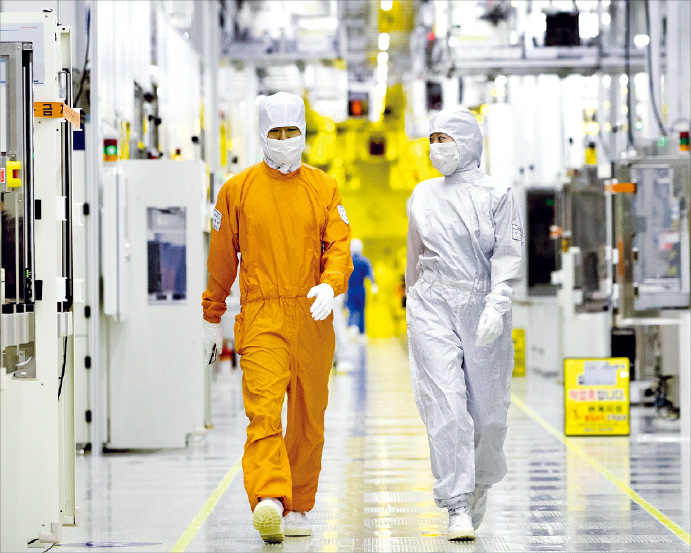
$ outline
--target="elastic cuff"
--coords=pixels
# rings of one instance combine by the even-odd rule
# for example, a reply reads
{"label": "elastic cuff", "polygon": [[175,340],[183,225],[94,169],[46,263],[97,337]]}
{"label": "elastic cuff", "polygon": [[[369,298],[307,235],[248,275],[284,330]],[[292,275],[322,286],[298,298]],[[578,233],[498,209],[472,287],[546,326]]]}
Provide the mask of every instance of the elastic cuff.
{"label": "elastic cuff", "polygon": [[453,498],[440,500],[435,498],[435,502],[439,508],[454,509],[464,506],[469,506],[472,498],[473,492],[461,494]]}
{"label": "elastic cuff", "polygon": [[208,315],[204,314],[203,317],[204,320],[210,323],[217,324],[221,323],[221,318],[220,316],[216,316]]}
{"label": "elastic cuff", "polygon": [[335,275],[331,274],[324,273],[321,278],[320,284],[328,284],[332,289],[334,293],[334,297],[343,293],[345,293],[344,287],[339,285],[337,277]]}
{"label": "elastic cuff", "polygon": [[498,294],[491,293],[486,296],[485,301],[486,306],[492,307],[498,311],[502,315],[504,315],[511,310],[511,299],[506,296]]}

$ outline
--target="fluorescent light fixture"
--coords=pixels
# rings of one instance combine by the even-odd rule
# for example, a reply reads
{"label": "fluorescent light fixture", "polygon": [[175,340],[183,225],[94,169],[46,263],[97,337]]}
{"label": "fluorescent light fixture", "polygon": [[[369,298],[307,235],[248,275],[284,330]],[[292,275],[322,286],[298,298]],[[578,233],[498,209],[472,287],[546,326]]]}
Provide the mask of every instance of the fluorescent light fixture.
{"label": "fluorescent light fixture", "polygon": [[390,37],[388,33],[380,33],[378,39],[378,44],[379,50],[384,51],[388,50],[390,42]]}
{"label": "fluorescent light fixture", "polygon": [[495,84],[499,87],[503,87],[507,85],[508,79],[506,76],[502,75],[498,75],[495,79]]}
{"label": "fluorescent light fixture", "polygon": [[579,36],[585,39],[597,37],[599,31],[598,24],[598,16],[596,12],[581,12],[579,15]]}
{"label": "fluorescent light fixture", "polygon": [[643,92],[647,90],[648,78],[646,73],[637,73],[634,77],[634,86],[636,90],[637,96]]}
{"label": "fluorescent light fixture", "polygon": [[622,86],[627,86],[628,84],[628,77],[626,74],[622,74],[619,79],[619,84]]}
{"label": "fluorescent light fixture", "polygon": [[637,48],[642,48],[646,47],[649,43],[650,39],[648,35],[636,35],[634,38],[634,43]]}
{"label": "fluorescent light fixture", "polygon": [[602,79],[602,83],[604,88],[609,88],[611,84],[611,79],[610,75],[603,75]]}
{"label": "fluorescent light fixture", "polygon": [[389,11],[392,9],[393,5],[393,0],[381,0],[381,9],[384,11]]}
{"label": "fluorescent light fixture", "polygon": [[378,64],[384,64],[388,63],[389,58],[388,53],[384,51],[380,51],[377,57],[377,60]]}
{"label": "fluorescent light fixture", "polygon": [[605,27],[610,26],[611,22],[611,14],[608,12],[604,12],[602,15],[602,22]]}

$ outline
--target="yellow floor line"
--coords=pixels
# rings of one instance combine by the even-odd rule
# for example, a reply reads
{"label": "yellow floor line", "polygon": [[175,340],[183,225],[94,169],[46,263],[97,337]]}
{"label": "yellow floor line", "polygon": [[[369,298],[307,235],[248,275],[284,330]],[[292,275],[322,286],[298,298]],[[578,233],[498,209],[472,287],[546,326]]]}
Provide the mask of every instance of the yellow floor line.
{"label": "yellow floor line", "polygon": [[687,544],[691,545],[691,535],[645,500],[625,483],[614,475],[611,471],[604,466],[586,452],[573,440],[567,437],[562,433],[558,431],[518,397],[512,394],[512,402],[526,414],[545,429],[550,434],[579,456],[588,464],[602,474],[623,492],[631,499],[647,511],[657,520],[679,537]]}
{"label": "yellow floor line", "polygon": [[199,530],[205,521],[214,509],[236,475],[241,469],[241,458],[237,461],[228,472],[218,486],[207,500],[201,510],[190,524],[171,550],[173,552],[184,552]]}

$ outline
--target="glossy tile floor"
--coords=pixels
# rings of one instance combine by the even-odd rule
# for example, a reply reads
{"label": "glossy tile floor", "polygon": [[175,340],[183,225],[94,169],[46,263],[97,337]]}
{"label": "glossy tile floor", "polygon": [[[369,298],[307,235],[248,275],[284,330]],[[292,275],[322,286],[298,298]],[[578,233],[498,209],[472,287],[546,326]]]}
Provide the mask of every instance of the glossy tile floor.
{"label": "glossy tile floor", "polygon": [[[251,525],[251,515],[237,463],[241,455],[246,421],[240,402],[238,374],[223,366],[214,389],[214,431],[185,450],[78,458],[78,501],[81,517],[80,527],[64,529],[63,542],[55,551],[486,551],[496,552],[549,551],[690,551],[688,534],[691,527],[689,442],[680,439],[678,422],[658,420],[651,409],[635,409],[631,438],[562,438],[561,386],[554,380],[535,375],[515,380],[506,449],[509,465],[509,476],[490,491],[487,516],[473,543],[450,543],[443,538],[448,515],[434,505],[426,435],[413,401],[405,345],[393,339],[362,346],[360,367],[347,374],[332,374],[323,467],[316,507],[310,515],[315,527],[311,538],[291,538],[281,545],[265,545]],[[227,489],[214,492],[225,479]]]}

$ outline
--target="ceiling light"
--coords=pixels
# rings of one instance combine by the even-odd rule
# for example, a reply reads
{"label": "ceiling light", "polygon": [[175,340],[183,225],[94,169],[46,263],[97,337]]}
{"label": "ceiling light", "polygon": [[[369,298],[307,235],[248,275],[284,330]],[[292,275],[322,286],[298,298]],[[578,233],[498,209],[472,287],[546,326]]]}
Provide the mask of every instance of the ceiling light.
{"label": "ceiling light", "polygon": [[388,33],[381,33],[378,38],[378,44],[379,50],[385,51],[388,50],[390,42],[390,37]]}
{"label": "ceiling light", "polygon": [[636,35],[634,38],[634,43],[637,48],[642,48],[648,45],[650,41],[650,39],[648,35]]}

